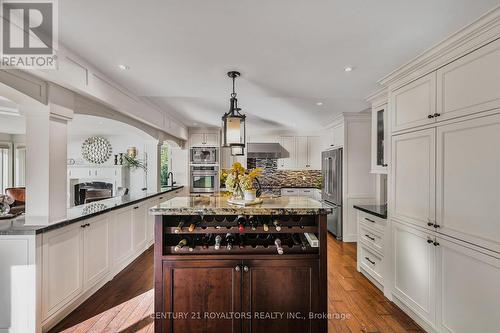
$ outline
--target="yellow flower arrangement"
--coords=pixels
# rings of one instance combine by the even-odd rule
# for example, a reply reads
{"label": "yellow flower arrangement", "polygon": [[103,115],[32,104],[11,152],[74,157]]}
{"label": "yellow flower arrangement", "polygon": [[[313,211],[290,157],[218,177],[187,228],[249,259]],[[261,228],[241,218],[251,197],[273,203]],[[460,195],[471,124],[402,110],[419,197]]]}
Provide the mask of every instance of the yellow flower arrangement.
{"label": "yellow flower arrangement", "polygon": [[235,162],[230,169],[225,172],[225,185],[227,189],[237,195],[244,190],[253,190],[253,182],[256,177],[260,176],[263,170],[261,168],[257,168],[252,170],[246,170],[239,162]]}

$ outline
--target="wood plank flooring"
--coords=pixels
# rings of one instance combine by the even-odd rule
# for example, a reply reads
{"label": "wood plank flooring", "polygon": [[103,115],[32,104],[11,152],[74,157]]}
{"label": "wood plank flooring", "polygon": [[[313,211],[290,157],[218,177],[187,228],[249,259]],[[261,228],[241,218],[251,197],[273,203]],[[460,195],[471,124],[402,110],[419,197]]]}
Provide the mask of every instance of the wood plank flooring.
{"label": "wood plank flooring", "polygon": [[[389,332],[393,333],[406,332],[424,332],[416,323],[392,303],[367,279],[361,274],[356,271],[356,244],[338,242],[329,233],[328,238],[328,277],[329,299],[329,313],[337,315],[329,321],[329,332],[353,333],[364,332]],[[51,333],[62,332],[82,332],[115,332],[126,333],[137,332],[146,333],[153,332],[153,322],[150,316],[153,312],[153,252],[151,247],[133,263],[111,281],[104,286],[50,331]]]}

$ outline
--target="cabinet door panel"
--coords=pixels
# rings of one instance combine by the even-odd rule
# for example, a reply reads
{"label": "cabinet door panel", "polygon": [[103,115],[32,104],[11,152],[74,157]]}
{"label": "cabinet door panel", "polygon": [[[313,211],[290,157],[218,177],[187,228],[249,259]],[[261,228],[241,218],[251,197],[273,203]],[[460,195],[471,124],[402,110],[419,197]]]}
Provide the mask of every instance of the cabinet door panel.
{"label": "cabinet door panel", "polygon": [[138,250],[145,247],[147,239],[146,209],[146,203],[141,203],[141,204],[133,206],[133,212],[132,210],[133,220],[133,242],[134,250]]}
{"label": "cabinet door panel", "polygon": [[500,326],[500,317],[497,312],[500,307],[500,259],[494,258],[463,246],[438,238],[439,245],[437,249],[437,274],[438,278],[437,323],[441,332],[465,333],[470,332],[497,332]]}
{"label": "cabinet door panel", "polygon": [[241,331],[241,319],[218,319],[210,316],[217,314],[227,314],[241,311],[241,271],[236,271],[235,267],[242,264],[240,260],[205,260],[203,261],[180,261],[172,262],[164,261],[163,266],[164,288],[163,294],[164,306],[163,311],[167,313],[187,313],[189,318],[176,318],[172,320],[163,320],[163,332],[193,332],[220,333],[229,332],[233,333]]}
{"label": "cabinet door panel", "polygon": [[193,133],[191,134],[190,135],[190,144],[192,147],[195,146],[203,146],[205,141],[204,134],[200,133]]}
{"label": "cabinet door panel", "polygon": [[308,169],[313,170],[321,170],[321,142],[320,137],[308,137]]}
{"label": "cabinet door panel", "polygon": [[435,118],[428,118],[429,115],[433,115],[436,110],[436,73],[433,72],[391,92],[390,96],[391,114],[391,128],[393,132],[405,129],[423,125],[435,122]]}
{"label": "cabinet door panel", "polygon": [[285,136],[280,138],[282,149],[282,157],[278,161],[278,168],[286,170],[287,169],[295,169],[297,165],[295,137],[291,136]]}
{"label": "cabinet door panel", "polygon": [[209,146],[219,146],[219,137],[217,133],[206,133],[205,136],[205,144]]}
{"label": "cabinet door panel", "polygon": [[306,318],[310,312],[317,312],[318,308],[319,295],[318,286],[319,282],[318,269],[318,261],[312,260],[250,260],[243,262],[250,270],[243,273],[243,312],[252,312],[252,319],[245,322],[244,331],[257,333],[264,332],[298,332],[302,333],[309,332],[319,332],[319,321],[306,319],[277,318],[273,319],[255,317],[255,313],[297,313]]}
{"label": "cabinet door panel", "polygon": [[440,227],[441,232],[490,248],[500,251],[500,211],[498,207],[498,197],[500,186],[500,114],[438,127],[437,132],[437,200],[436,222]]}
{"label": "cabinet door panel", "polygon": [[392,137],[392,193],[393,217],[405,221],[423,226],[428,228],[429,220],[433,221],[435,217],[435,129],[430,129],[394,136]]}
{"label": "cabinet door panel", "polygon": [[92,286],[109,271],[109,223],[107,218],[101,218],[103,219],[94,220],[89,223],[90,225],[84,229],[84,284],[86,289]]}
{"label": "cabinet door panel", "polygon": [[426,242],[431,236],[415,229],[404,226],[398,223],[393,223],[394,277],[393,275],[394,291],[395,295],[411,309],[432,325],[435,319],[435,246]]}
{"label": "cabinet door panel", "polygon": [[386,174],[387,172],[387,164],[388,160],[387,155],[387,131],[388,133],[387,124],[387,104],[377,107],[372,108],[371,131],[371,173]]}
{"label": "cabinet door panel", "polygon": [[42,319],[56,312],[81,293],[83,289],[83,282],[82,278],[83,268],[83,233],[79,223],[74,224],[43,234],[43,240],[42,255],[43,259],[42,286]]}
{"label": "cabinet door panel", "polygon": [[132,235],[133,231],[132,214],[132,209],[127,209],[117,213],[114,220],[113,233],[114,233],[113,242],[113,252],[114,264],[116,265],[126,260],[132,255],[133,251],[133,246]]}
{"label": "cabinet door panel", "polygon": [[307,137],[296,137],[296,151],[297,165],[297,169],[307,169],[309,164],[308,163],[308,141]]}
{"label": "cabinet door panel", "polygon": [[443,67],[437,71],[437,105],[439,116],[437,120],[443,120],[500,107],[500,72],[500,41],[497,40]]}

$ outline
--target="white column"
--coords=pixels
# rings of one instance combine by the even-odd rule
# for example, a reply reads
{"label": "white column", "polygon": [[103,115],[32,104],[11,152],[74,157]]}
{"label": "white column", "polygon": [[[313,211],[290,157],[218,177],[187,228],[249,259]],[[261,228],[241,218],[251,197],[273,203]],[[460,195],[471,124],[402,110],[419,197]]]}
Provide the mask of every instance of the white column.
{"label": "white column", "polygon": [[67,172],[67,122],[72,119],[73,111],[74,96],[72,92],[58,86],[49,85],[48,98],[48,104],[35,109],[23,110],[26,117],[26,202],[26,224],[50,224],[66,218]]}

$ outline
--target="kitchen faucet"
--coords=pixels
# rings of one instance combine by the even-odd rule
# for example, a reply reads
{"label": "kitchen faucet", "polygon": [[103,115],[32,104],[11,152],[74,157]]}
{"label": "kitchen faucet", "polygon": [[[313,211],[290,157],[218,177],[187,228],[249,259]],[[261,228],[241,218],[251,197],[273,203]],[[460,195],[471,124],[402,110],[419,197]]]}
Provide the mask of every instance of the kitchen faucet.
{"label": "kitchen faucet", "polygon": [[167,175],[167,187],[168,185],[169,187],[168,182],[170,178],[171,182],[170,186],[172,186],[173,187],[176,182],[174,180],[174,176],[172,172],[169,172]]}

